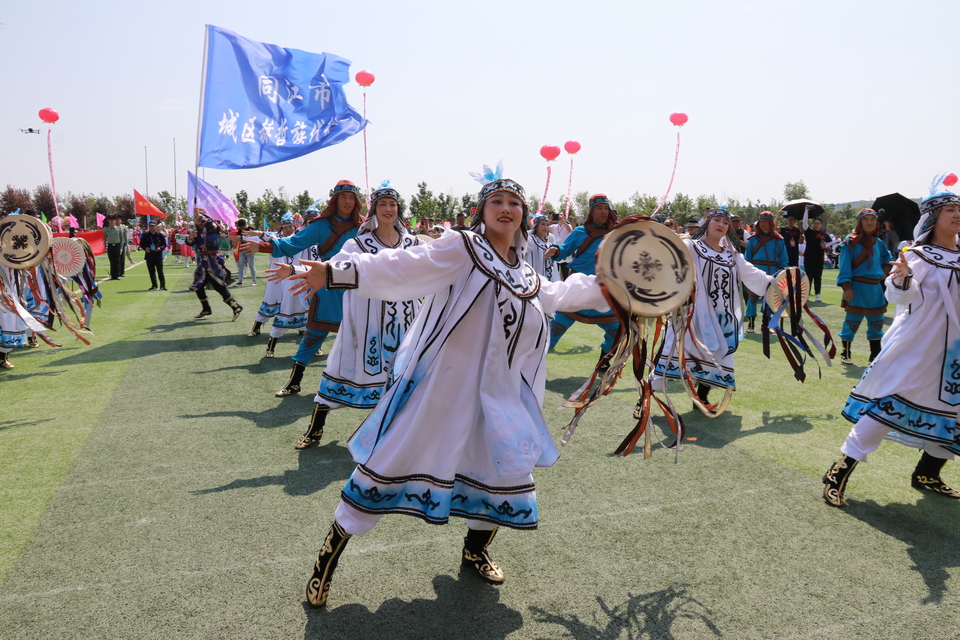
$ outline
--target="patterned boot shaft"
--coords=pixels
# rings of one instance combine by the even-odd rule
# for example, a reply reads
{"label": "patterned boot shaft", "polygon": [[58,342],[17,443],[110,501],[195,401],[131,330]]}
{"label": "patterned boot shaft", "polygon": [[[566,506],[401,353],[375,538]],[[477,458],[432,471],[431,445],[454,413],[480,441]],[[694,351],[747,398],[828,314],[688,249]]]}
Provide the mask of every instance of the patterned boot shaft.
{"label": "patterned boot shaft", "polygon": [[502,584],[505,579],[502,569],[490,556],[486,549],[495,536],[498,529],[490,531],[468,529],[468,533],[464,540],[464,546],[462,556],[462,566],[473,570],[485,581],[492,584]]}
{"label": "patterned boot shaft", "polygon": [[295,445],[295,449],[305,449],[315,442],[318,444],[322,437],[326,419],[329,408],[319,403],[315,403],[314,411],[311,418],[311,422],[307,430],[299,439]]}
{"label": "patterned boot shaft", "polygon": [[301,391],[301,386],[300,386],[305,368],[305,366],[297,362],[293,366],[291,373],[291,376],[287,384],[275,393],[275,397],[284,397],[297,394]]}
{"label": "patterned boot shaft", "polygon": [[343,551],[351,535],[346,533],[338,522],[334,521],[317,557],[313,571],[306,588],[306,598],[310,605],[316,607],[322,606],[326,603],[333,575],[338,563],[339,558]]}
{"label": "patterned boot shaft", "polygon": [[824,488],[823,497],[827,504],[836,507],[841,507],[845,506],[844,495],[845,486],[849,476],[858,463],[858,461],[843,454],[840,459],[829,469],[823,477]]}
{"label": "patterned boot shaft", "polygon": [[945,484],[941,479],[940,474],[947,461],[946,459],[935,458],[928,453],[924,452],[913,474],[911,484],[913,488],[922,491],[927,491],[939,494],[952,499],[960,499],[960,492]]}

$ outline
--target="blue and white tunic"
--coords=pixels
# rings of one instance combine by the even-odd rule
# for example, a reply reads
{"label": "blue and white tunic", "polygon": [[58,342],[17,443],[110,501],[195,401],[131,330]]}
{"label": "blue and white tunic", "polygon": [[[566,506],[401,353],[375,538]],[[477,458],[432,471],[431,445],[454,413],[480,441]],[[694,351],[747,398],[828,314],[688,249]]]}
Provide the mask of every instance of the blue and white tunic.
{"label": "blue and white tunic", "polygon": [[454,516],[520,529],[534,529],[539,521],[532,467],[553,465],[559,455],[541,413],[546,378],[545,363],[550,334],[547,314],[563,309],[606,308],[606,303],[593,277],[577,273],[563,282],[548,283],[526,263],[505,264],[485,238],[471,231],[447,231],[437,240],[408,249],[353,254],[348,261],[334,262],[327,286],[355,289],[357,297],[401,301],[426,296],[398,351],[384,396],[347,444],[358,465],[341,493],[343,504],[367,514],[401,513],[442,525]]}
{"label": "blue and white tunic", "polygon": [[882,349],[851,393],[843,410],[843,416],[855,424],[865,414],[895,430],[889,438],[921,449],[925,442],[934,442],[956,454],[960,454],[960,432],[957,427],[960,402],[960,253],[929,245],[920,245],[905,253],[913,276],[901,290],[888,278],[885,283],[886,299],[897,304],[896,314],[891,327],[882,338]]}
{"label": "blue and white tunic", "polygon": [[[715,251],[702,238],[697,240],[685,239],[684,243],[692,253],[696,276],[696,293],[693,329],[700,342],[710,351],[709,355],[693,342],[689,335],[684,335],[684,352],[689,372],[696,382],[711,387],[735,387],[734,355],[743,337],[743,311],[741,282],[757,296],[762,296],[773,277],[747,261],[744,256],[729,246],[725,237],[721,242],[721,251]],[[676,337],[671,327],[667,330],[662,356],[658,360],[651,378],[655,391],[664,388],[664,378],[680,380],[680,369],[677,356],[673,353]]]}
{"label": "blue and white tunic", "polygon": [[[343,293],[343,321],[327,360],[327,365],[322,375],[315,401],[332,408],[341,405],[364,409],[373,409],[381,397],[397,351],[420,306],[419,300],[389,301],[361,297],[351,289]],[[390,247],[382,243],[373,231],[368,231],[348,240],[332,261],[350,260],[353,255],[362,254],[375,255],[386,249],[407,250],[421,243],[416,236],[404,233],[396,246]]]}
{"label": "blue and white tunic", "polygon": [[[273,281],[267,280],[263,298],[255,320],[264,323],[273,318],[272,326],[281,334],[289,329],[301,329],[306,325],[307,315],[307,308],[301,299],[290,292],[290,283],[285,281]],[[268,265],[268,269],[273,268],[279,264],[299,265],[299,259],[314,260],[319,260],[319,253],[316,246],[310,246],[294,256],[271,256]],[[264,240],[271,241],[284,237],[279,234],[271,232],[264,234]]]}

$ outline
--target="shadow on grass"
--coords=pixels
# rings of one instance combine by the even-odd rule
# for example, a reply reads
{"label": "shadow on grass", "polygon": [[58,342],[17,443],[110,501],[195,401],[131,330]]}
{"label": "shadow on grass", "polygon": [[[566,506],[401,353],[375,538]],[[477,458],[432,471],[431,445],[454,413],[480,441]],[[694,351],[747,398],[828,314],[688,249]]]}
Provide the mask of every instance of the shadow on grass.
{"label": "shadow on grass", "polygon": [[0,431],[8,429],[12,429],[33,426],[47,422],[51,422],[55,420],[54,418],[46,418],[48,419],[32,420],[9,420],[0,422]]}
{"label": "shadow on grass", "polygon": [[954,509],[957,505],[950,499],[925,492],[917,503],[880,505],[872,500],[860,501],[848,499],[845,512],[885,534],[898,539],[907,545],[907,554],[913,562],[913,569],[919,573],[928,590],[928,595],[922,600],[922,604],[941,604],[947,589],[947,584],[952,569],[960,567],[960,535],[943,527],[945,511]]}
{"label": "shadow on grass", "polygon": [[[594,613],[593,620],[585,621],[575,614],[567,615],[551,614],[537,607],[529,607],[537,622],[559,625],[565,629],[565,635],[578,640],[596,640],[625,637],[632,638],[657,638],[667,640],[674,638],[672,627],[679,620],[684,620],[685,631],[689,633],[691,620],[701,623],[703,628],[698,637],[722,637],[721,632],[710,618],[710,609],[687,594],[687,586],[681,585],[642,595],[628,595],[627,601],[612,607],[598,597],[599,611]],[[560,637],[559,633],[548,637]]]}
{"label": "shadow on grass", "polygon": [[[835,362],[842,368],[843,376],[859,381],[867,367],[854,364],[852,365],[845,365],[840,363],[838,358]],[[867,356],[863,356],[865,361]]]}
{"label": "shadow on grass", "polygon": [[563,349],[557,348],[550,351],[550,353],[558,355],[577,355],[596,351],[598,354],[597,359],[599,359],[599,347],[597,347],[586,345],[580,345]]}
{"label": "shadow on grass", "polygon": [[204,421],[211,418],[236,418],[252,422],[257,428],[271,429],[293,424],[305,417],[309,417],[313,410],[314,403],[311,394],[287,398],[274,407],[261,411],[219,411],[200,414],[193,414],[179,415],[181,419],[199,420],[196,426],[200,428],[206,428],[208,424]]}
{"label": "shadow on grass", "polygon": [[191,495],[203,495],[245,488],[261,488],[271,486],[281,486],[286,494],[294,497],[312,495],[335,483],[339,484],[346,481],[353,469],[353,462],[347,449],[335,441],[320,446],[300,451],[297,469],[286,470],[281,475],[269,475],[252,478],[238,479],[224,485],[192,491]]}
{"label": "shadow on grass", "polygon": [[372,638],[396,640],[420,640],[426,638],[469,640],[489,640],[504,639],[524,626],[521,613],[501,603],[498,588],[483,582],[473,574],[462,571],[458,577],[444,575],[433,578],[433,586],[437,597],[433,600],[419,599],[408,602],[396,598],[385,601],[374,613],[361,604],[347,604],[331,610],[312,608],[304,602],[307,623],[304,632],[305,640],[324,638]]}
{"label": "shadow on grass", "polygon": [[[0,380],[10,383],[15,381],[28,379],[29,378],[40,375],[45,376],[54,376],[66,373],[66,369],[58,371],[37,371],[29,373],[11,373],[7,372],[0,375]],[[41,366],[49,366],[53,363],[48,363]],[[13,361],[16,367],[15,359],[11,359],[12,363]]]}
{"label": "shadow on grass", "polygon": [[174,340],[158,340],[144,339],[122,340],[76,353],[43,365],[47,367],[56,365],[67,366],[79,364],[122,361],[127,360],[134,356],[138,357],[169,353],[212,351],[224,346],[244,347],[250,343],[245,333],[243,334],[214,337],[193,337]]}

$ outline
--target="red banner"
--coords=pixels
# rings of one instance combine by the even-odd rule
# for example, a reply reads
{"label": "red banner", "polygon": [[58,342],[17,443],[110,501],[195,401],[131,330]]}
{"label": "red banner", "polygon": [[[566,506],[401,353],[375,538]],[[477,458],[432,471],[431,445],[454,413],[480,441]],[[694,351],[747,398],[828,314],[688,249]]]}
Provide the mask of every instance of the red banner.
{"label": "red banner", "polygon": [[[76,233],[76,237],[82,238],[90,244],[95,256],[96,255],[101,255],[106,252],[104,244],[104,234],[102,230],[98,230],[94,231]],[[69,233],[53,233],[53,237],[69,237]]]}
{"label": "red banner", "polygon": [[165,219],[166,215],[152,203],[141,195],[138,191],[134,189],[135,207],[136,215],[150,216]]}

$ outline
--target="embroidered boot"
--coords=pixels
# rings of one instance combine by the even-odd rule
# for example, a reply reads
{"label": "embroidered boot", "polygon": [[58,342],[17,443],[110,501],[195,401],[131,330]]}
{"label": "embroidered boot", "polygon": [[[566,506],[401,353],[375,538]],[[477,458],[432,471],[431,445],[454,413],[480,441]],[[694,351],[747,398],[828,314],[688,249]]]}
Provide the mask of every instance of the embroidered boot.
{"label": "embroidered boot", "polygon": [[748,317],[747,320],[747,326],[746,333],[755,333],[755,323],[756,317]]}
{"label": "embroidered boot", "polygon": [[822,480],[824,484],[823,498],[829,505],[837,507],[842,507],[846,505],[843,498],[846,483],[850,474],[858,463],[858,461],[846,455],[841,455],[840,459],[827,471]]}
{"label": "embroidered boot", "polygon": [[30,336],[27,341],[28,343],[28,347],[35,348],[39,346],[37,338],[34,336]]}
{"label": "embroidered boot", "polygon": [[306,597],[309,604],[315,607],[320,607],[326,603],[333,575],[341,555],[351,535],[345,532],[338,522],[334,521],[318,555],[313,571],[306,588]]}
{"label": "embroidered boot", "polygon": [[311,418],[311,422],[307,430],[299,439],[295,445],[295,449],[304,449],[310,446],[314,442],[318,443],[322,437],[326,418],[330,408],[320,403],[315,403],[314,411]]}
{"label": "embroidered boot", "polygon": [[872,363],[881,350],[881,339],[869,339],[870,351],[869,362]]}
{"label": "embroidered boot", "polygon": [[841,363],[844,364],[853,364],[851,353],[851,342],[849,341],[842,340]]}
{"label": "embroidered boot", "polygon": [[462,566],[476,571],[480,578],[492,584],[502,584],[505,579],[504,574],[500,566],[493,561],[486,549],[496,535],[498,528],[490,531],[469,529],[467,535],[464,539],[464,545],[462,555]]}
{"label": "embroidered boot", "polygon": [[288,383],[277,392],[275,393],[275,397],[284,397],[300,393],[301,388],[300,385],[306,366],[298,362],[295,362],[291,371],[291,375]]}
{"label": "embroidered boot", "polygon": [[946,459],[936,458],[924,452],[913,473],[911,484],[913,488],[923,491],[931,491],[953,499],[960,499],[960,492],[946,485],[940,477],[940,473],[947,461]]}
{"label": "embroidered boot", "polygon": [[274,352],[278,339],[274,337],[269,337],[267,345],[265,355],[264,357],[269,358],[274,358]]}
{"label": "embroidered boot", "polygon": [[6,352],[0,352],[0,369],[11,369],[15,367],[10,361]]}
{"label": "embroidered boot", "polygon": [[195,320],[203,317],[210,316],[212,312],[208,299],[202,297],[200,300],[202,307],[201,312],[194,316]]}
{"label": "embroidered boot", "polygon": [[232,321],[236,321],[243,309],[243,307],[231,296],[230,298],[224,301],[233,311],[233,316]]}
{"label": "embroidered boot", "polygon": [[259,336],[261,332],[262,322],[258,321],[255,321],[253,327],[249,333],[248,332],[248,337],[254,337]]}

